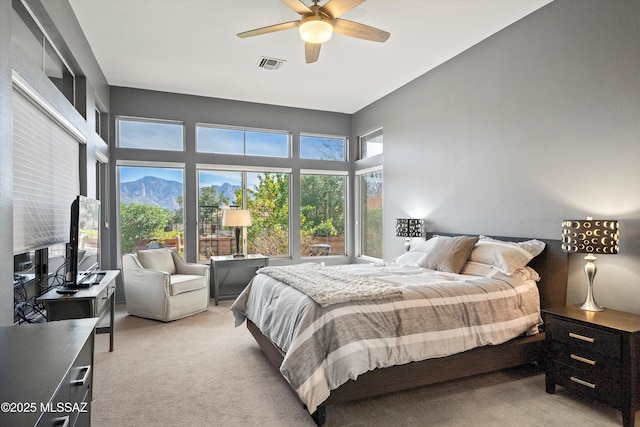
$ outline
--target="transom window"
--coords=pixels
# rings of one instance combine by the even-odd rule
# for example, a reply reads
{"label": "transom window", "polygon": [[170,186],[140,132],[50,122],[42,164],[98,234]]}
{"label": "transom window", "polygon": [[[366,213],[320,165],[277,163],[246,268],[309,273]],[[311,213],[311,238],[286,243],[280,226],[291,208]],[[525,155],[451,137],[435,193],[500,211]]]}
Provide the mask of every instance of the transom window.
{"label": "transom window", "polygon": [[370,157],[378,155],[383,154],[383,132],[382,128],[372,132],[365,135],[361,136],[359,141],[360,143],[360,159],[364,159]]}
{"label": "transom window", "polygon": [[342,161],[346,160],[346,138],[342,137],[336,137],[313,135],[307,135],[301,134],[300,139],[300,158],[304,159],[325,160],[331,160]]}
{"label": "transom window", "polygon": [[124,148],[177,151],[183,151],[184,143],[184,127],[182,123],[178,122],[145,120],[125,118],[119,118],[117,121],[117,138],[118,146]]}
{"label": "transom window", "polygon": [[290,136],[289,132],[260,130],[252,130],[219,126],[203,125],[196,125],[196,151],[203,153],[211,153],[250,156],[275,157],[286,158],[290,157]]}

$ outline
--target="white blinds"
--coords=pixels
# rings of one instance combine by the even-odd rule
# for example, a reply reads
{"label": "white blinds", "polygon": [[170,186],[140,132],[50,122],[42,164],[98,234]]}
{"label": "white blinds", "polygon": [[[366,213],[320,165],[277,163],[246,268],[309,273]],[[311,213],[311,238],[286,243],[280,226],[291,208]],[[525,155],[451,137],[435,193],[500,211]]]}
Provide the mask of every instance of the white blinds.
{"label": "white blinds", "polygon": [[37,101],[33,100],[14,87],[12,99],[13,105],[13,164],[14,168],[13,213],[13,253],[17,254],[63,242],[67,242],[69,238],[70,206],[75,197],[79,194],[79,141],[47,113],[37,105]]}

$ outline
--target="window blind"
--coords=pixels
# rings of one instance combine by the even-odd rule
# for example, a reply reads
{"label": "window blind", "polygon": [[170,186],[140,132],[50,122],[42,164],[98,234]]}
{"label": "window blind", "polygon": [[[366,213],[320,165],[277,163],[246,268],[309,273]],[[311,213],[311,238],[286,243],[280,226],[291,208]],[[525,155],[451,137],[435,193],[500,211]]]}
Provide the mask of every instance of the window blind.
{"label": "window blind", "polygon": [[13,108],[13,253],[17,254],[69,241],[70,205],[79,193],[79,141],[36,100],[14,87],[12,98]]}

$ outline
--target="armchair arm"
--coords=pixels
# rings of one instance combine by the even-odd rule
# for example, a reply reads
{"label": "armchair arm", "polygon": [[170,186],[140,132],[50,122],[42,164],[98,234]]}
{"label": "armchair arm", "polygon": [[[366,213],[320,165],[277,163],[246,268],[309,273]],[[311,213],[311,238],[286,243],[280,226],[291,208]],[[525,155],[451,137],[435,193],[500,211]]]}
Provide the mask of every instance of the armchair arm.
{"label": "armchair arm", "polygon": [[164,301],[165,297],[170,294],[170,275],[166,272],[148,269],[144,269],[135,255],[127,254],[123,256],[123,276],[126,298],[132,302],[139,301],[160,300]]}
{"label": "armchair arm", "polygon": [[210,268],[208,264],[186,263],[175,251],[171,251],[172,255],[176,269],[176,274],[182,274],[195,275],[206,276],[208,280]]}

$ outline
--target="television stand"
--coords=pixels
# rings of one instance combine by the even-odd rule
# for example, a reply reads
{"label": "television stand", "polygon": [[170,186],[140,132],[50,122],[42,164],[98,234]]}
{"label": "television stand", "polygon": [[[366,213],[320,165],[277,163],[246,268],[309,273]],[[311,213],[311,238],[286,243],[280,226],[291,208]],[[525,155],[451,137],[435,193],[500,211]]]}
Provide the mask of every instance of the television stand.
{"label": "television stand", "polygon": [[120,273],[118,269],[99,272],[104,274],[98,284],[87,287],[74,287],[78,291],[74,294],[66,295],[57,293],[56,288],[52,289],[37,299],[38,302],[42,302],[45,305],[47,321],[54,321],[95,317],[102,319],[109,311],[109,326],[103,327],[96,327],[96,333],[110,333],[110,351],[113,351],[115,300],[116,279]]}
{"label": "television stand", "polygon": [[107,272],[101,271],[95,271],[89,273],[85,275],[78,281],[76,285],[72,285],[71,287],[77,287],[79,288],[88,287],[99,284],[105,276]]}

